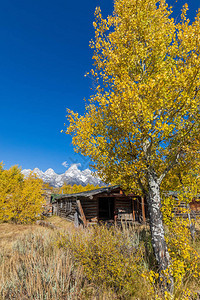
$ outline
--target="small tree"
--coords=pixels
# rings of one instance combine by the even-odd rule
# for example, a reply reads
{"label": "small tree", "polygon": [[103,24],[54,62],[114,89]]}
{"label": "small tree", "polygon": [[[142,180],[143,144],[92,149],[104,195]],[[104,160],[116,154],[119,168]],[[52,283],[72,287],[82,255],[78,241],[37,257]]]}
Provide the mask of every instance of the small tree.
{"label": "small tree", "polygon": [[76,151],[80,151],[84,155],[89,156],[102,179],[107,182],[116,182],[117,177],[124,186],[137,184],[147,197],[153,246],[160,273],[169,292],[173,290],[173,279],[171,275],[167,281],[164,275],[170,267],[170,258],[165,240],[161,209],[161,200],[160,189],[165,177],[179,162],[180,166],[183,161],[188,161],[187,168],[190,168],[193,163],[193,159],[199,159],[199,153],[193,154],[193,143],[198,140],[200,115],[199,111],[200,65],[200,11],[191,25],[186,16],[187,4],[183,7],[181,21],[176,24],[174,19],[170,17],[171,10],[164,0],[114,0],[114,14],[103,20],[100,8],[96,9],[96,19],[94,23],[95,33],[95,40],[90,44],[94,51],[94,68],[90,71],[97,81],[96,92],[91,97],[84,116],[80,116],[76,113],[69,111],[68,117],[70,124],[66,132],[73,135],[73,141]]}
{"label": "small tree", "polygon": [[44,203],[44,197],[42,196],[43,180],[36,178],[34,174],[30,174],[28,178],[24,179],[24,177],[21,172],[21,169],[16,166],[12,167],[8,170],[3,170],[1,165],[0,174],[0,221],[12,221],[18,223],[29,223],[34,221],[42,211],[42,206]]}

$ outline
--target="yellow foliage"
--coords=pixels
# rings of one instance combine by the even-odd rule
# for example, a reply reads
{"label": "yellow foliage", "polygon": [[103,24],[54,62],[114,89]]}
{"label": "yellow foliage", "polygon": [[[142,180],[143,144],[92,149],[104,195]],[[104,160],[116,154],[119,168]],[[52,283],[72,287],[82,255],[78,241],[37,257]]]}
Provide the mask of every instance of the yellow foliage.
{"label": "yellow foliage", "polygon": [[[93,50],[94,69],[90,71],[97,83],[96,91],[90,98],[83,116],[68,110],[68,118],[70,125],[65,133],[73,135],[73,144],[78,152],[90,157],[94,165],[105,182],[122,184],[126,188],[130,187],[137,193],[139,179],[147,189],[147,168],[153,167],[159,179],[168,167],[173,169],[176,162],[187,162],[187,171],[194,165],[194,161],[199,159],[199,142],[200,138],[199,123],[200,58],[200,10],[192,24],[186,15],[187,5],[183,7],[180,23],[176,23],[171,16],[172,9],[165,1],[149,0],[114,0],[114,13],[105,19],[102,16],[100,8],[96,8],[94,25],[95,33],[95,39],[89,44]],[[150,146],[147,154],[145,148],[148,142]]]}
{"label": "yellow foliage", "polygon": [[44,199],[42,195],[42,190],[43,184],[42,180],[36,178],[34,174],[30,174],[25,180],[21,172],[21,169],[16,166],[11,167],[9,170],[3,170],[2,166],[1,164],[0,173],[0,221],[12,221],[18,223],[29,223],[34,221],[42,211],[42,206],[44,203]]}
{"label": "yellow foliage", "polygon": [[[162,209],[164,222],[166,224],[167,228],[166,240],[171,259],[171,270],[174,278],[175,288],[175,294],[180,295],[181,292],[184,299],[191,299],[183,295],[193,294],[193,291],[185,290],[184,286],[186,279],[192,281],[196,281],[196,285],[200,284],[200,257],[199,255],[192,245],[191,241],[190,226],[188,218],[179,217],[175,215],[174,210],[177,206],[183,200],[183,196],[180,193],[180,197],[178,194],[178,201],[172,197],[164,197]],[[179,212],[184,214],[189,213],[189,209],[179,207]]]}
{"label": "yellow foliage", "polygon": [[60,188],[59,193],[60,194],[70,194],[77,193],[81,192],[88,191],[100,188],[100,186],[95,186],[92,184],[88,184],[85,186],[73,184],[75,185],[72,185],[74,186],[65,184]]}
{"label": "yellow foliage", "polygon": [[[193,182],[197,180],[200,168],[200,157],[199,153],[200,137],[200,67],[200,9],[193,23],[187,18],[187,4],[183,8],[179,24],[171,16],[172,8],[168,6],[165,0],[115,0],[113,14],[103,19],[100,8],[96,8],[94,25],[95,33],[95,38],[90,44],[93,51],[94,68],[90,71],[97,83],[95,92],[90,98],[83,115],[68,110],[68,116],[69,125],[65,133],[73,135],[72,141],[76,151],[91,158],[93,165],[98,171],[100,177],[107,183],[120,183],[124,188],[131,189],[137,194],[139,189],[147,196],[150,214],[150,225],[154,241],[153,246],[157,254],[160,271],[164,268],[170,273],[167,269],[169,265],[169,255],[165,255],[165,259],[160,256],[165,245],[161,212],[160,187],[162,182],[162,191],[175,190],[179,192],[183,191],[181,198],[187,198],[187,202],[196,194]],[[184,246],[184,231],[186,227],[183,223],[172,226],[168,219],[171,230],[180,230],[180,240],[174,232],[176,251],[181,251],[179,263],[179,268],[173,255],[173,251],[169,251],[172,257],[176,285],[180,286],[185,270],[195,269],[191,262],[192,250]],[[169,290],[173,290],[173,284],[168,284]],[[167,267],[163,260],[167,260]]]}
{"label": "yellow foliage", "polygon": [[58,247],[63,247],[71,251],[73,260],[77,266],[81,266],[87,279],[98,287],[111,288],[117,293],[119,298],[124,299],[130,299],[135,298],[153,299],[154,292],[151,288],[151,284],[148,278],[146,280],[143,275],[145,271],[144,262],[144,252],[143,244],[138,245],[137,239],[135,235],[135,230],[133,227],[134,233],[129,227],[129,230],[124,229],[119,231],[117,228],[108,228],[105,226],[99,226],[83,231],[85,232],[79,231],[71,235],[61,234],[57,242]]}

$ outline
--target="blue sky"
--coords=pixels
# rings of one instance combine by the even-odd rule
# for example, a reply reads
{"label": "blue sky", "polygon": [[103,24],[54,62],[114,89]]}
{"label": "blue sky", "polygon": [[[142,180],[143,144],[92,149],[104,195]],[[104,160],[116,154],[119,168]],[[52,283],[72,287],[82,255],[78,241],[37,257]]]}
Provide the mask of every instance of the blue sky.
{"label": "blue sky", "polygon": [[[89,47],[89,41],[94,35],[93,24],[95,7],[100,6],[105,17],[112,12],[113,0],[86,0],[82,1],[54,0],[8,0],[1,1],[0,14],[0,37],[1,43],[0,52],[0,161],[4,162],[6,169],[12,165],[17,164],[23,168],[31,168],[38,167],[44,171],[51,166],[57,173],[65,172],[65,167],[61,164],[65,161],[69,164],[81,162],[83,168],[88,167],[89,160],[74,153],[70,137],[59,132],[64,128],[66,108],[83,113],[84,109],[84,103],[83,98],[89,98],[91,91],[92,83],[89,78],[84,77],[85,73],[91,69],[92,63],[92,52]],[[188,16],[193,20],[197,9],[200,5],[200,0],[188,0],[189,10]],[[180,18],[180,7],[186,2],[182,0],[177,1],[171,0],[167,3],[174,5],[174,17]]]}

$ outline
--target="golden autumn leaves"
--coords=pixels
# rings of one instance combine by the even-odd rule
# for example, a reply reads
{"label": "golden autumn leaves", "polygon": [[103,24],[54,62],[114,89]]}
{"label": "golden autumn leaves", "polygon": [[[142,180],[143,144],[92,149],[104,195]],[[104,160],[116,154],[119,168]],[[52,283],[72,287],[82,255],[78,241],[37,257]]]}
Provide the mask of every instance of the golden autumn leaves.
{"label": "golden autumn leaves", "polygon": [[[194,182],[193,177],[199,173],[200,161],[199,145],[200,127],[200,9],[193,23],[187,18],[187,5],[183,6],[180,22],[176,22],[171,16],[172,8],[169,8],[165,0],[115,0],[113,14],[103,19],[100,8],[96,8],[94,24],[95,38],[90,42],[90,46],[93,50],[93,68],[90,73],[96,81],[96,89],[89,99],[83,116],[68,110],[68,116],[69,125],[65,133],[72,135],[75,150],[89,157],[104,182],[117,184],[136,193],[143,193],[147,198],[150,215],[150,224],[152,235],[152,242],[159,267],[159,272],[170,270],[170,260],[165,240],[162,213],[160,209],[162,205],[162,192],[173,190],[180,191],[179,173],[185,178],[184,183],[188,198],[192,197],[187,182]],[[177,279],[169,272],[168,282],[165,287],[171,296]],[[164,257],[159,253],[165,253]]]}
{"label": "golden autumn leaves", "polygon": [[[177,24],[170,15],[172,11],[165,1],[148,0],[115,0],[113,14],[105,19],[102,16],[100,8],[96,8],[94,24],[95,39],[89,44],[94,51],[93,55],[94,67],[90,72],[96,81],[96,90],[90,98],[84,115],[80,116],[72,111],[68,111],[69,124],[66,133],[72,134],[75,149],[85,155],[89,156],[103,179],[113,183],[116,177],[121,177],[121,184],[125,173],[124,168],[132,169],[132,175],[141,173],[141,180],[145,181],[143,174],[146,168],[146,158],[142,147],[147,140],[151,141],[151,159],[148,163],[155,169],[159,176],[176,156],[180,154],[180,149],[187,148],[191,141],[199,135],[199,121],[200,55],[200,13],[199,11],[192,25],[186,15],[188,9],[186,4],[182,10],[181,21]],[[188,151],[184,151],[185,159],[190,156]],[[136,179],[132,176],[131,185]]]}
{"label": "golden autumn leaves", "polygon": [[42,180],[36,178],[34,174],[30,174],[28,178],[24,179],[20,169],[16,166],[11,167],[9,170],[3,170],[1,163],[0,166],[0,221],[6,222],[11,221],[17,223],[30,223],[34,221],[39,215],[42,211],[42,206],[44,203],[44,199],[42,194],[42,190],[43,184]]}

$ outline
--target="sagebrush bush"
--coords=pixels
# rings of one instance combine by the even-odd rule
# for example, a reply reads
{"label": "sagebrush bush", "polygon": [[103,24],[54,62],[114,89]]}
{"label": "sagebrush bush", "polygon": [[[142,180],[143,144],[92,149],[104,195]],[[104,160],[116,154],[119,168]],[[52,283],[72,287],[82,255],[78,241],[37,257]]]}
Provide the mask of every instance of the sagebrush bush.
{"label": "sagebrush bush", "polygon": [[55,240],[56,234],[55,233],[45,229],[36,233],[30,233],[21,238],[14,243],[12,252],[10,256],[6,256],[6,253],[1,253],[0,268],[2,271],[0,274],[0,294],[3,299],[36,299],[40,300],[47,299],[47,300],[54,299],[78,299],[83,285],[83,276],[81,268],[75,268],[68,252],[57,248],[53,242]]}
{"label": "sagebrush bush", "polygon": [[139,234],[133,229],[123,229],[121,230],[114,227],[109,229],[105,226],[97,226],[86,230],[77,232],[71,236],[62,236],[58,242],[58,246],[70,249],[76,266],[81,266],[89,282],[93,282],[96,286],[104,288],[111,288],[120,297],[124,299],[128,299],[131,297],[137,297],[140,293],[140,299],[151,299],[152,295],[152,291],[150,283],[144,278],[143,274],[146,270],[144,261],[145,249],[143,243],[140,243]]}

